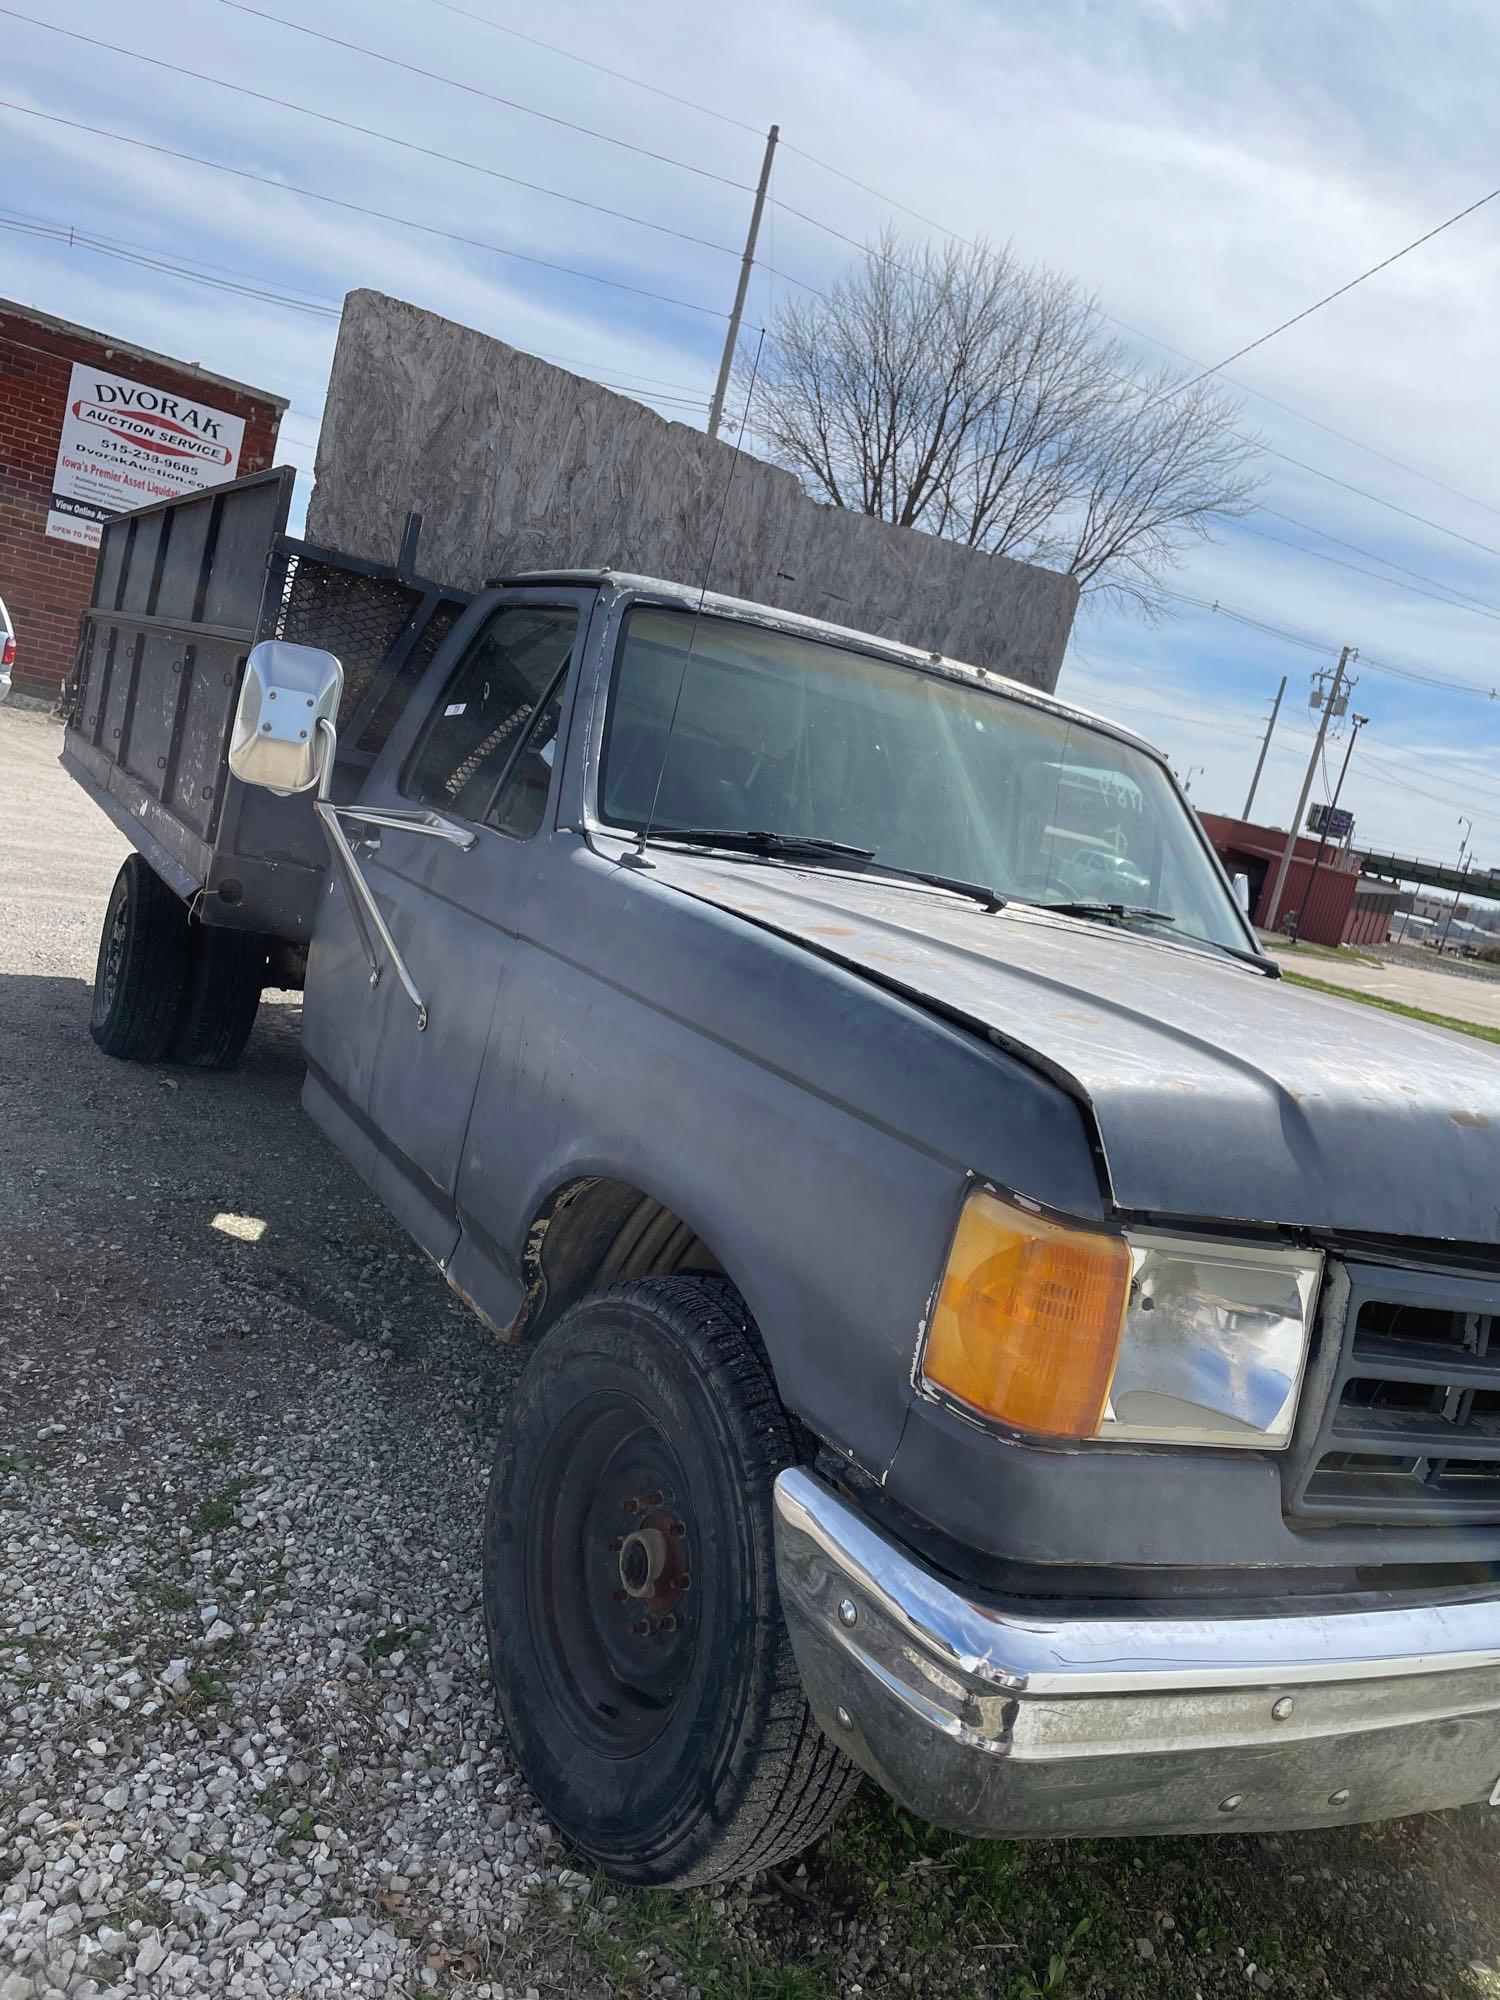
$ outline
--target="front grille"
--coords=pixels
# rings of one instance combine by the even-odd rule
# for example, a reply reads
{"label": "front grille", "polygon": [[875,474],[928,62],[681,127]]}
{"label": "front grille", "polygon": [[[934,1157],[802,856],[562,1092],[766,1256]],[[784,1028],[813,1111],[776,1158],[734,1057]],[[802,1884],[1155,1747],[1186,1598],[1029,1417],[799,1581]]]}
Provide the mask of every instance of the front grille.
{"label": "front grille", "polygon": [[1288,1464],[1290,1511],[1307,1516],[1367,1522],[1477,1524],[1500,1522],[1500,1281],[1453,1273],[1350,1265],[1345,1268],[1350,1291],[1342,1326],[1323,1329],[1333,1351],[1312,1372],[1327,1383],[1322,1409],[1309,1412]]}

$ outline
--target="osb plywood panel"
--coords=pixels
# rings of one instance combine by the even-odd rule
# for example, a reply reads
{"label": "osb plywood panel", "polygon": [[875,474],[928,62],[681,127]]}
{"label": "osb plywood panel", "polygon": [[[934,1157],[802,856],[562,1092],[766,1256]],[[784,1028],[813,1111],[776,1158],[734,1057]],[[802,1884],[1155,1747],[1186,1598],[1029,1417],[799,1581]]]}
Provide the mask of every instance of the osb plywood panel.
{"label": "osb plywood panel", "polygon": [[806,499],[793,476],[497,340],[375,291],[348,294],[334,361],[308,518],[309,539],[378,560],[394,561],[410,508],[424,516],[419,565],[424,574],[471,589],[496,576],[537,568],[615,568],[707,587],[903,641],[1049,688],[1055,685],[1078,595],[1074,581],[1054,572],[970,549]]}

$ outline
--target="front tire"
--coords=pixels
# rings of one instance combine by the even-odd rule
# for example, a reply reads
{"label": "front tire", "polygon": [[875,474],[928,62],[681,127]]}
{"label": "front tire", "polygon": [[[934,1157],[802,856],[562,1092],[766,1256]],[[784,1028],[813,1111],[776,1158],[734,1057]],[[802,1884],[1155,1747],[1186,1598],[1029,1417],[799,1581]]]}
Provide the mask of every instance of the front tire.
{"label": "front tire", "polygon": [[131,854],[122,865],[113,886],[101,930],[90,1021],[91,1036],[105,1053],[125,1061],[156,1062],[164,1056],[178,1017],[186,970],[188,925],[186,907],[139,854]]}
{"label": "front tire", "polygon": [[620,1881],[681,1886],[745,1874],[784,1861],[821,1836],[860,1781],[858,1771],[819,1732],[802,1690],[776,1593],[771,1482],[795,1456],[789,1425],[743,1309],[724,1285],[686,1277],[626,1282],[571,1308],[539,1346],[516,1391],[493,1472],[485,1521],[484,1596],[497,1702],[527,1782],[563,1834]]}

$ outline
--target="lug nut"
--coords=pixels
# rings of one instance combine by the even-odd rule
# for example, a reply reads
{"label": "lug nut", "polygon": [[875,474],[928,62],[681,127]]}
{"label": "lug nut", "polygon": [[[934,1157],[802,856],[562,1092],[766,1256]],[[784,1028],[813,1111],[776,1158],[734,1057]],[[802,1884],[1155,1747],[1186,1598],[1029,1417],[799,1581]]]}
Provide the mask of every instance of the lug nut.
{"label": "lug nut", "polygon": [[1271,1713],[1275,1720],[1285,1720],[1292,1715],[1294,1708],[1294,1700],[1288,1696],[1280,1698],[1273,1703]]}
{"label": "lug nut", "polygon": [[1238,1809],[1243,1802],[1243,1794],[1237,1793],[1231,1793],[1219,1802],[1218,1808],[1221,1812],[1230,1813]]}
{"label": "lug nut", "polygon": [[1348,1788],[1342,1788],[1329,1795],[1328,1805],[1335,1807],[1342,1807],[1348,1804],[1350,1797],[1350,1792]]}
{"label": "lug nut", "polygon": [[850,1599],[844,1598],[838,1606],[838,1616],[841,1624],[847,1627],[852,1627],[856,1624],[858,1616],[857,1608]]}
{"label": "lug nut", "polygon": [[842,1706],[837,1706],[836,1711],[836,1718],[840,1726],[847,1729],[852,1727],[852,1719],[848,1711]]}

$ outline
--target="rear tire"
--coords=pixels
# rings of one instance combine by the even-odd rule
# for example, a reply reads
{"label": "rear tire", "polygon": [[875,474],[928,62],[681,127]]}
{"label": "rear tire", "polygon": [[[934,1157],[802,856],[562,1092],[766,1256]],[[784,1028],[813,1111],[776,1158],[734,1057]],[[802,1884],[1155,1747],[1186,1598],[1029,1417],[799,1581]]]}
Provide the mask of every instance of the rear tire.
{"label": "rear tire", "polygon": [[167,1051],[169,1060],[200,1068],[225,1069],[237,1063],[254,1025],[268,963],[266,941],[259,933],[223,929],[193,922],[188,927],[185,977],[181,1005]]}
{"label": "rear tire", "polygon": [[188,925],[186,907],[139,854],[131,854],[122,865],[110,895],[101,932],[90,1021],[91,1036],[105,1053],[123,1060],[154,1062],[163,1058],[178,1017],[186,971]]}
{"label": "rear tire", "polygon": [[517,1387],[494,1468],[485,1520],[484,1591],[492,1670],[501,1714],[528,1784],[565,1836],[620,1881],[683,1886],[738,1876],[782,1862],[821,1836],[860,1782],[858,1770],[820,1733],[804,1696],[776,1593],[771,1483],[796,1456],[790,1427],[742,1306],[722,1283],[669,1277],[628,1282],[575,1304],[540,1344]]}

